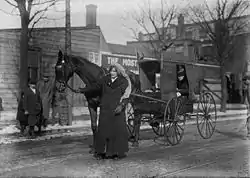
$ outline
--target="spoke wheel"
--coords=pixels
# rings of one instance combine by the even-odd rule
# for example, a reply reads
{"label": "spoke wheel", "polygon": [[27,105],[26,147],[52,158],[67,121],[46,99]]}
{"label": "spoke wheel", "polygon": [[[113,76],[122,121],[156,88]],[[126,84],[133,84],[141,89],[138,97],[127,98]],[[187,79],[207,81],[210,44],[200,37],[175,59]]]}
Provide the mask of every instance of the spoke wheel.
{"label": "spoke wheel", "polygon": [[205,139],[211,138],[215,130],[217,118],[217,114],[216,105],[215,101],[211,93],[203,93],[200,95],[200,99],[197,108],[197,125],[198,131],[201,137]]}
{"label": "spoke wheel", "polygon": [[127,127],[129,135],[129,139],[130,138],[135,136],[134,131],[135,131],[135,127],[134,112],[133,107],[131,103],[128,103],[126,107],[126,113]]}
{"label": "spoke wheel", "polygon": [[182,98],[180,97],[176,97],[171,99],[165,109],[164,116],[164,135],[169,144],[173,145],[172,146],[176,145],[180,143],[183,137],[184,133],[186,118],[186,114],[181,112],[183,111],[183,105]]}

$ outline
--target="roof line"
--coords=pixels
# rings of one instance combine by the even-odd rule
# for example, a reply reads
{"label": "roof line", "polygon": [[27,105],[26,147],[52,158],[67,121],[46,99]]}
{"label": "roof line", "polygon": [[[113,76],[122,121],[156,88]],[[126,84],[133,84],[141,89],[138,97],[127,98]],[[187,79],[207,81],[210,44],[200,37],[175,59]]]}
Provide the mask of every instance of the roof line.
{"label": "roof line", "polygon": [[[63,30],[66,28],[64,27],[41,27],[39,28],[33,28],[33,30],[36,30],[34,31],[39,30]],[[76,30],[91,29],[100,29],[100,26],[93,27],[79,26],[74,26],[76,27],[71,27],[71,30]],[[0,31],[19,31],[22,29],[20,28],[7,28],[3,29],[0,29]]]}

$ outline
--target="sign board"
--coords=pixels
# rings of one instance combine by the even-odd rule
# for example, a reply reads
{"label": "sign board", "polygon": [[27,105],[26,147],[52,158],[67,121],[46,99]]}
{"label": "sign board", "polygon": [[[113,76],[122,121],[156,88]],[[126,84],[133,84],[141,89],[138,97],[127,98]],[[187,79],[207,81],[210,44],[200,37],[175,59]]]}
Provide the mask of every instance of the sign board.
{"label": "sign board", "polygon": [[124,68],[137,74],[139,74],[139,68],[137,62],[137,57],[135,56],[128,56],[122,55],[108,54],[102,53],[101,56],[101,65],[104,67],[108,67],[114,63],[118,63],[122,65]]}

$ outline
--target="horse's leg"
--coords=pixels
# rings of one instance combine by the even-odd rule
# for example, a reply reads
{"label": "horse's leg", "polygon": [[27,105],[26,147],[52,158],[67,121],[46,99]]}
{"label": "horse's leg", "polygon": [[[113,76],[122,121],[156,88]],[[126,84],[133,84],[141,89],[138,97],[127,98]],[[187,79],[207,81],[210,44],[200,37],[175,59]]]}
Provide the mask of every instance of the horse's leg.
{"label": "horse's leg", "polygon": [[90,113],[91,123],[91,127],[93,135],[93,139],[92,146],[90,152],[90,153],[94,153],[94,147],[96,139],[97,127],[97,107],[88,106],[89,111]]}
{"label": "horse's leg", "polygon": [[134,127],[135,125],[134,134],[135,136],[134,141],[132,145],[132,146],[137,147],[139,146],[139,137],[140,133],[141,119],[141,115],[138,113],[134,112],[134,119],[135,119],[134,123],[135,121],[134,125],[135,123]]}

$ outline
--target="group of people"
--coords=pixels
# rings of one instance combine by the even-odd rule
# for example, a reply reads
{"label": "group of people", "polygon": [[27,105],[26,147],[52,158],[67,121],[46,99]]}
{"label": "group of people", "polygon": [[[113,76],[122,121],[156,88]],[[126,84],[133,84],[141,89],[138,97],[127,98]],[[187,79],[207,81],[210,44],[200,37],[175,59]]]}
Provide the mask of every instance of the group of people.
{"label": "group of people", "polygon": [[[94,146],[95,153],[94,156],[98,159],[120,159],[126,157],[129,148],[128,145],[128,135],[126,121],[125,110],[131,90],[131,82],[123,67],[118,64],[113,64],[109,70],[109,75],[104,76],[101,80],[91,85],[84,88],[80,88],[78,92],[86,95],[94,93],[97,91],[102,92],[101,98],[100,113],[98,128],[96,139]],[[49,76],[44,76],[36,85],[35,81],[29,80],[27,88],[22,93],[18,105],[17,120],[19,120],[21,128],[21,133],[23,133],[28,125],[29,135],[33,139],[35,136],[34,127],[39,125],[46,127],[49,116],[49,112],[54,92],[53,81],[49,80]]]}
{"label": "group of people", "polygon": [[21,95],[19,99],[16,119],[19,121],[21,134],[24,135],[25,133],[26,128],[28,127],[28,136],[32,138],[36,137],[35,130],[35,126],[37,126],[39,130],[40,133],[41,131],[41,126],[46,127],[49,116],[49,112],[53,95],[53,81],[49,80],[49,76],[48,75],[44,75],[42,80],[41,80],[37,82],[31,79],[28,80],[28,85],[22,92],[21,90]]}

